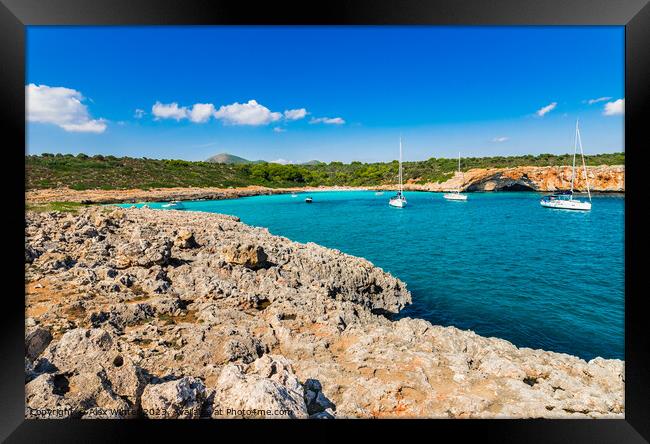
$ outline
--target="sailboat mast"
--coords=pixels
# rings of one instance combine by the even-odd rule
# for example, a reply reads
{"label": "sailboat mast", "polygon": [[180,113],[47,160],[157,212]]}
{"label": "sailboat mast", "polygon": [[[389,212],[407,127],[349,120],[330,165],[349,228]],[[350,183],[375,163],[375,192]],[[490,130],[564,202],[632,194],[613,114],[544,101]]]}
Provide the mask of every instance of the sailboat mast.
{"label": "sailboat mast", "polygon": [[[458,173],[461,174],[461,160],[460,151],[458,154]],[[462,184],[459,184],[458,187],[458,192],[459,194],[462,187]]]}
{"label": "sailboat mast", "polygon": [[579,128],[577,134],[581,155],[583,167],[583,169],[588,195],[590,201],[591,203],[591,197],[589,184],[586,166],[583,149]]}
{"label": "sailboat mast", "polygon": [[578,139],[578,118],[576,121],[576,129],[574,141],[574,148],[573,163],[572,167],[571,186],[571,195],[570,199],[574,198],[573,197],[574,186],[575,172],[575,166],[577,149]]}
{"label": "sailboat mast", "polygon": [[399,179],[400,191],[400,195],[404,194],[403,193],[403,187],[402,180],[403,182],[402,171],[402,139],[400,135],[400,148],[399,167]]}

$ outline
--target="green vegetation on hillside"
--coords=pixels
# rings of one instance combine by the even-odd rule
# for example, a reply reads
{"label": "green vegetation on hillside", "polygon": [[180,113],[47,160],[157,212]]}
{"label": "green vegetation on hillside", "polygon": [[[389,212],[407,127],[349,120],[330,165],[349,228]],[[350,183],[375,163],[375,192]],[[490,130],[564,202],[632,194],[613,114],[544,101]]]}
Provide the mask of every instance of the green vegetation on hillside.
{"label": "green vegetation on hillside", "polygon": [[26,209],[31,211],[40,212],[50,212],[55,211],[75,213],[81,209],[86,206],[80,203],[74,202],[48,202],[46,203],[41,203],[27,204]]}
{"label": "green vegetation on hillside", "polygon": [[[68,187],[79,190],[88,189],[124,189],[137,188],[141,189],[179,187],[240,187],[250,185],[277,187],[334,185],[365,186],[395,183],[397,174],[398,161],[368,164],[359,162],[344,164],[340,162],[321,163],[312,165],[283,165],[271,163],[245,164],[223,164],[217,163],[106,156],[44,154],[36,156],[26,156],[26,185],[27,189]],[[470,158],[462,159],[462,169],[526,166],[548,166],[571,165],[572,155],[541,154],[537,156],[528,155],[522,156]],[[442,181],[452,177],[457,165],[457,159],[432,158],[425,161],[404,162],[404,180],[413,179],[420,183]],[[623,165],[625,160],[623,152],[585,156],[587,165]]]}

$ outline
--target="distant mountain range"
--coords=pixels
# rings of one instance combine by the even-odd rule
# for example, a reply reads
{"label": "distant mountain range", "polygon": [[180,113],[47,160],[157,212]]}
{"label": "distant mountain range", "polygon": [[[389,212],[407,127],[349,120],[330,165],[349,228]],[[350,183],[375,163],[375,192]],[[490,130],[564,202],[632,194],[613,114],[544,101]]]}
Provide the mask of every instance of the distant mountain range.
{"label": "distant mountain range", "polygon": [[[227,164],[251,164],[268,163],[267,161],[261,160],[250,160],[237,156],[227,153],[221,153],[210,157],[205,161],[207,162]],[[325,163],[317,160],[311,160],[307,162],[301,163],[299,165],[315,165]]]}

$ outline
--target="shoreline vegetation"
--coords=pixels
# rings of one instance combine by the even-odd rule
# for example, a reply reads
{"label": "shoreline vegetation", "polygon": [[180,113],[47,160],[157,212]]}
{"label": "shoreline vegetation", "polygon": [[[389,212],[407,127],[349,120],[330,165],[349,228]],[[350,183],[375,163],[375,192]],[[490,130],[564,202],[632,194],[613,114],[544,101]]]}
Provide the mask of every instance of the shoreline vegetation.
{"label": "shoreline vegetation", "polygon": [[[274,188],[350,186],[355,187],[389,186],[396,183],[398,162],[372,163],[353,162],[348,164],[339,162],[283,165],[263,162],[236,164],[122,157],[96,155],[91,157],[86,155],[43,154],[26,156],[26,190],[67,187],[79,191],[93,189],[138,189],[145,190],[163,188],[237,188],[252,186]],[[560,168],[571,167],[572,155],[541,154],[536,156],[531,155],[502,157],[462,158],[461,171],[466,174],[473,170],[486,171],[526,168]],[[457,159],[432,158],[425,161],[403,162],[404,183],[416,186],[424,186],[437,183],[442,184],[456,177]],[[585,156],[586,165],[596,168],[613,167],[623,168],[625,161],[624,153]]]}
{"label": "shoreline vegetation", "polygon": [[[86,204],[129,203],[180,200],[215,200],[267,194],[337,190],[396,190],[397,162],[383,164],[339,163],[303,165],[284,165],[264,163],[246,164],[217,164],[213,163],[124,158],[51,155],[26,156],[26,201],[29,208],[34,210],[61,207],[61,211],[75,211],[73,203]],[[572,171],[567,156],[540,155],[503,158],[466,159],[469,165],[478,164],[480,168],[464,168],[462,173],[454,172],[455,164],[449,159],[432,159],[421,162],[405,162],[405,191],[420,191],[443,192],[458,190],[465,192],[484,191],[530,191],[551,192],[570,189]],[[625,166],[614,163],[607,165],[602,162],[625,162],[623,153],[586,157],[591,192],[625,193]],[[586,189],[584,178],[578,175],[575,190],[583,193]],[[534,164],[561,164],[546,166]]]}
{"label": "shoreline vegetation", "polygon": [[571,355],[517,347],[503,339],[483,337],[454,327],[437,326],[420,319],[393,317],[412,300],[405,284],[368,261],[314,244],[301,244],[240,222],[236,217],[208,213],[73,205],[78,213],[27,211],[25,239],[26,308],[25,371],[26,418],[194,418],[201,417],[372,418],[618,418],[624,417],[624,360],[596,358],[587,362]]}

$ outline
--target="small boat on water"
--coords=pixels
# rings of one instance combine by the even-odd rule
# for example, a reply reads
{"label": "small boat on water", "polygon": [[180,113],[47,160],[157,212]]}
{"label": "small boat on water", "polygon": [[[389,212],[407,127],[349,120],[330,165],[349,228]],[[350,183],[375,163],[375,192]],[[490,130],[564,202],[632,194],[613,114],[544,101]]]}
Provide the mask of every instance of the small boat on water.
{"label": "small boat on water", "polygon": [[[442,196],[447,200],[452,201],[467,201],[468,197],[467,195],[463,194],[460,193],[460,184],[458,188],[458,189],[451,192],[446,193]],[[458,171],[461,176],[462,177],[460,152],[459,151],[458,162]]]}
{"label": "small boat on water", "polygon": [[[543,197],[540,201],[540,205],[547,208],[574,210],[590,211],[592,206],[590,190],[580,133],[578,119],[576,122],[576,130],[574,144],[574,151],[572,171],[571,184],[570,190],[556,193],[552,195]],[[583,170],[589,201],[582,201],[578,199],[574,199],[574,187],[576,167],[576,157],[578,144],[579,145],[582,159]]]}
{"label": "small boat on water", "polygon": [[402,140],[400,136],[400,148],[399,167],[398,171],[399,187],[398,193],[389,200],[389,205],[398,208],[402,208],[407,205],[407,201],[403,194],[403,182],[402,159]]}
{"label": "small boat on water", "polygon": [[179,201],[172,201],[170,202],[162,205],[163,208],[170,209],[175,209],[179,210],[181,209],[185,209],[184,205]]}
{"label": "small boat on water", "polygon": [[374,193],[376,194],[374,195],[378,196],[382,196],[384,193],[382,191],[378,191]]}
{"label": "small boat on water", "polygon": [[540,203],[543,207],[559,209],[589,211],[591,208],[591,202],[584,202],[577,199],[573,199],[573,192],[569,191],[563,191],[545,197],[541,199]]}
{"label": "small boat on water", "polygon": [[310,197],[307,197],[305,200],[306,203],[312,203],[313,201],[314,200]]}
{"label": "small boat on water", "polygon": [[291,196],[293,198],[297,197],[297,194],[296,193],[292,193]]}

